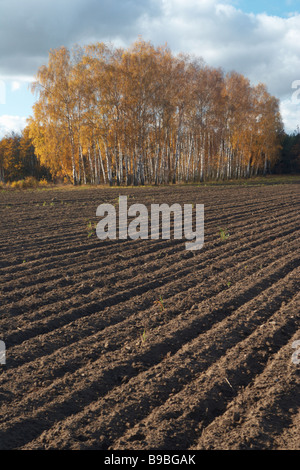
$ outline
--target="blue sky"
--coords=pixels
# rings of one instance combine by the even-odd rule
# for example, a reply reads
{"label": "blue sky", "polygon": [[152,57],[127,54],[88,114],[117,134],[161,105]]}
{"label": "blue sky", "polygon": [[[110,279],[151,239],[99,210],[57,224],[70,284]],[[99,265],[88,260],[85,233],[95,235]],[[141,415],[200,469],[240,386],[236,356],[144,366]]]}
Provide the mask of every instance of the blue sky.
{"label": "blue sky", "polygon": [[300,78],[300,0],[138,0],[40,0],[0,0],[0,137],[11,131],[19,131],[26,125],[26,120],[32,113],[32,106],[35,100],[30,90],[30,83],[40,66],[47,63],[49,50],[63,45],[70,47],[76,43],[83,44],[99,41],[110,42],[127,47],[140,36],[156,45],[167,43],[174,53],[185,52],[201,57],[211,66],[222,67],[225,71],[236,70],[249,78],[252,84],[262,82],[266,84],[270,93],[280,99],[282,116],[287,132],[292,132],[300,123],[300,95],[297,91]]}
{"label": "blue sky", "polygon": [[238,0],[230,2],[238,8],[247,13],[255,13],[253,14],[266,13],[272,16],[277,16],[286,17],[290,13],[295,11],[300,10],[300,2],[297,0]]}

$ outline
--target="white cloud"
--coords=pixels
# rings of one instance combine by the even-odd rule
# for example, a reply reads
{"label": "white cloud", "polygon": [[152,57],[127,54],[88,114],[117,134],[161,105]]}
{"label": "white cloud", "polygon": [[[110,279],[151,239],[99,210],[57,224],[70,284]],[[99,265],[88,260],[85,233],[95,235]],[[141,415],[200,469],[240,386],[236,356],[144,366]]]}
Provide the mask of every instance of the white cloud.
{"label": "white cloud", "polygon": [[12,132],[21,132],[24,128],[26,125],[26,117],[21,116],[5,115],[1,115],[0,118],[0,139],[6,135]]}
{"label": "white cloud", "polygon": [[285,129],[287,133],[291,133],[293,132],[298,128],[300,128],[300,101],[296,102],[291,99],[285,99],[280,102],[280,110],[283,121],[285,124]]}
{"label": "white cloud", "polygon": [[33,81],[34,79],[34,74],[30,75],[23,75],[21,71],[19,73],[11,74],[0,74],[0,79],[6,82],[19,82],[20,84],[20,86],[25,83],[29,83]]}
{"label": "white cloud", "polygon": [[226,0],[206,0],[202,2],[195,0],[164,0],[161,17],[153,19],[149,15],[145,15],[140,20],[140,29],[146,32],[146,39],[155,40],[155,44],[162,44],[167,42],[171,50],[178,52],[189,52],[197,56],[201,56],[209,65],[222,68],[226,71],[234,70],[243,74],[255,85],[260,82],[265,83],[270,93],[282,100],[283,120],[287,128],[291,128],[297,119],[297,111],[288,105],[292,94],[291,83],[295,80],[300,79],[300,14],[296,13],[292,16],[285,18],[263,14],[246,13],[235,7]]}
{"label": "white cloud", "polygon": [[[0,2],[0,34],[1,76],[13,77],[14,81],[22,82],[20,76],[33,76],[40,66],[47,62],[49,49],[65,45],[69,47],[76,43],[82,44],[93,41],[107,41],[126,47],[140,35],[156,45],[167,44],[174,53],[183,52],[202,57],[209,65],[222,68],[226,71],[236,70],[250,79],[252,84],[262,82],[266,84],[269,91],[283,102],[284,122],[289,127],[294,123],[294,111],[288,105],[292,92],[291,85],[293,81],[300,79],[300,13],[293,13],[284,18],[265,14],[246,13],[234,6],[237,2],[233,0],[117,0],[55,0],[51,2],[11,0],[10,2]],[[286,0],[294,10],[295,1]],[[289,108],[292,114],[289,119]],[[1,5],[5,3],[5,10]]]}
{"label": "white cloud", "polygon": [[147,0],[143,1],[137,0],[54,0],[50,1],[32,0],[12,0],[8,1],[0,0],[0,53],[1,59],[0,74],[35,74],[38,68],[47,60],[49,50],[64,45],[69,47],[76,43],[82,43],[94,37],[99,41],[108,38],[112,40],[119,35],[121,39],[132,35],[137,36],[136,21],[146,10],[152,16],[156,16],[156,11],[160,12],[159,0]]}

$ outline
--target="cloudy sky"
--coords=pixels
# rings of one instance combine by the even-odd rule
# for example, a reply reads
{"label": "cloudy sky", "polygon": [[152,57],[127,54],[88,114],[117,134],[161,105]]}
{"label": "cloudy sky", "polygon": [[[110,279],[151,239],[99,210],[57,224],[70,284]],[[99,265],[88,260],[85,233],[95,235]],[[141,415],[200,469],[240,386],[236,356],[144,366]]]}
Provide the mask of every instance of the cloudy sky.
{"label": "cloudy sky", "polygon": [[266,84],[269,92],[280,99],[282,116],[286,132],[293,132],[300,123],[300,0],[115,0],[0,0],[0,138],[7,132],[21,130],[25,125],[35,99],[29,88],[30,82],[40,66],[47,63],[49,50],[64,45],[70,47],[75,44],[86,44],[98,41],[111,42],[116,45],[127,47],[141,35],[144,40],[149,40],[155,46],[167,43],[173,53],[186,52],[202,58],[209,65],[223,68],[225,72],[234,70],[247,76],[253,85],[262,82]]}

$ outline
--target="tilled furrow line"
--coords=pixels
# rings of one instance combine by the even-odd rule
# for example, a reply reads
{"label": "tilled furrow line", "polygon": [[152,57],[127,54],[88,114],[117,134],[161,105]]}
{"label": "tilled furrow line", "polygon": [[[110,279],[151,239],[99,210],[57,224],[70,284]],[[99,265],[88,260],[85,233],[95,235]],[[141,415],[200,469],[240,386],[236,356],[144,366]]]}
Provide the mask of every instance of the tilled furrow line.
{"label": "tilled furrow line", "polygon": [[[174,396],[170,397],[165,403],[157,408],[142,421],[116,441],[111,442],[110,448],[116,450],[125,449],[130,444],[133,449],[189,449],[200,435],[205,434],[207,426],[218,416],[222,416],[235,398],[247,387],[251,386],[252,382],[256,380],[260,389],[263,385],[262,377],[269,363],[274,361],[281,353],[281,348],[289,348],[286,344],[295,333],[300,325],[296,309],[293,310],[294,315],[290,315],[290,304],[285,309],[286,316],[279,312],[270,317],[268,323],[259,326],[245,340],[240,336],[240,342],[231,347],[224,348],[224,354],[207,369]],[[291,396],[296,397],[299,384],[296,380],[294,372],[294,378],[289,384],[281,383],[281,388],[285,389],[285,393],[275,394],[278,403],[284,404],[286,391]],[[257,448],[266,448],[266,443],[260,436],[269,434],[272,423],[268,430],[268,425],[263,426],[255,425],[259,444]],[[275,416],[279,408],[273,405],[273,409],[269,409],[264,406],[264,414],[268,413]],[[231,440],[242,444],[241,433],[235,433]],[[237,412],[231,414],[231,424],[239,421]],[[294,407],[300,406],[299,395]],[[274,374],[271,381],[275,383],[276,372],[274,368]],[[90,436],[87,431],[80,430],[81,434]],[[251,440],[254,445],[256,440],[252,434]],[[294,300],[295,303],[300,300],[299,294]],[[290,361],[290,355],[286,361],[287,368]],[[197,448],[203,448],[198,440]],[[213,448],[225,449],[222,447],[214,446]],[[149,432],[155,428],[155,433]],[[272,394],[274,400],[274,390]]]}
{"label": "tilled furrow line", "polygon": [[[133,378],[124,387],[116,387],[105,397],[87,406],[75,416],[70,416],[46,431],[29,446],[33,448],[76,448],[86,441],[87,447],[98,448],[120,448],[135,444],[136,448],[161,449],[187,448],[195,438],[195,430],[208,424],[236,394],[240,386],[244,387],[264,368],[270,354],[274,354],[290,333],[295,330],[299,322],[296,316],[286,318],[282,322],[282,316],[276,328],[270,323],[263,328],[258,328],[258,323],[254,317],[250,323],[243,326],[242,331],[231,332],[225,329],[228,336],[223,343],[224,323],[218,323],[215,327],[186,347],[179,350],[176,355],[166,358],[160,363]],[[277,316],[272,316],[273,310],[267,315],[269,305],[265,305],[264,322],[267,318],[277,321]],[[154,434],[158,440],[147,440],[147,430],[153,430],[153,426],[158,431]],[[219,337],[218,348],[217,353],[210,338],[214,339]],[[123,433],[135,426],[129,433],[128,440],[124,442]],[[55,444],[51,443],[55,435]],[[244,317],[248,313],[244,309]],[[268,296],[264,294],[265,302]]]}
{"label": "tilled furrow line", "polygon": [[[193,302],[200,301],[213,296],[225,290],[227,280],[231,279],[230,270],[236,267],[239,261],[233,258],[223,260],[224,265],[219,268],[219,280],[215,279],[208,288],[204,287],[210,277],[210,267],[207,268],[207,275],[203,272],[200,280],[192,273],[185,277],[185,288],[182,290],[182,274],[175,282],[173,274],[169,278],[157,279],[140,285],[102,301],[90,302],[84,306],[73,308],[59,315],[56,310],[52,316],[47,316],[43,319],[28,322],[29,317],[25,318],[25,328],[8,332],[5,336],[8,346],[20,344],[32,338],[37,337],[37,345],[32,344],[29,357],[23,354],[23,361],[30,360],[34,357],[34,350],[40,348],[42,338],[48,354],[58,347],[59,340],[63,345],[73,343],[86,335],[85,322],[87,325],[89,334],[108,326],[117,324],[135,313],[132,308],[126,309],[127,301],[135,296],[138,300],[137,310],[141,314],[153,304],[155,298],[154,289],[161,291],[162,285],[165,291],[167,282],[170,286],[172,302],[168,301],[171,308],[171,302],[178,304],[182,296],[185,301],[184,292],[188,291]],[[295,256],[294,251],[288,256],[283,244],[275,255],[272,249],[268,260],[269,264],[281,255],[285,260]],[[247,263],[246,271],[248,275],[257,271],[256,265],[249,263],[249,258],[246,257]],[[245,272],[241,270],[235,275],[235,282],[245,277]],[[120,313],[111,311],[112,306],[116,307],[119,303],[123,304]],[[46,339],[39,336],[49,333],[55,341],[44,341]],[[297,249],[297,239],[289,244],[289,250]],[[266,270],[266,278],[269,278],[268,269],[260,269],[260,275],[262,279]],[[265,263],[267,254],[263,250],[263,258]],[[196,291],[196,295],[192,295],[192,289]],[[245,257],[241,260],[245,265]],[[103,314],[106,308],[107,316]],[[101,318],[98,314],[102,310]],[[178,292],[178,298],[174,297]],[[257,257],[262,255],[253,254]],[[201,284],[204,288],[200,290]],[[80,323],[79,336],[78,329]]]}
{"label": "tilled furrow line", "polygon": [[[5,275],[5,270],[2,271],[3,278],[3,283],[6,282],[5,278],[9,275],[8,283],[10,279],[14,279],[16,282],[16,272],[18,272],[18,278],[20,273],[24,272],[24,276],[21,277],[20,282],[23,277],[27,276],[28,271],[26,263],[30,263],[30,274],[35,274],[35,272],[40,272],[42,268],[41,260],[39,259],[35,261],[25,260],[23,255],[18,261],[12,272]],[[84,254],[83,251],[90,250],[89,246],[70,247],[69,245],[68,252],[72,258],[72,262],[73,266],[76,258],[76,262],[81,261],[80,257]],[[64,252],[51,262],[52,266],[56,268],[58,267],[57,262],[63,262],[65,267],[66,259],[66,252]],[[113,254],[109,249],[110,243],[105,243],[104,247],[108,248],[105,254],[105,258],[109,260],[111,265],[111,257]],[[128,250],[132,250],[132,244],[128,243],[122,243],[122,248]],[[120,246],[113,241],[112,241],[113,251]],[[95,247],[91,249],[99,250],[102,247],[97,243]],[[165,243],[160,246],[167,250],[168,246],[167,243]],[[155,250],[161,247],[155,243],[154,248]],[[51,269],[51,265],[47,267],[47,271]],[[54,255],[51,251],[48,256]],[[11,258],[8,262],[12,263]],[[151,246],[151,251],[153,251],[153,247]],[[284,216],[287,215],[285,211]],[[144,249],[145,245],[141,248]],[[23,262],[23,261],[25,261],[25,266]],[[122,252],[122,257],[124,256]],[[259,222],[262,223],[262,220]],[[37,264],[37,267],[34,266]],[[9,269],[11,270],[11,266]],[[11,277],[13,274],[13,278]],[[207,238],[207,232],[206,235]]]}
{"label": "tilled furrow line", "polygon": [[[70,393],[67,393],[65,400],[65,404],[62,397],[59,403],[55,403],[51,405],[50,400],[52,394],[53,398],[58,394],[59,397],[61,386],[64,391],[67,386],[68,391],[69,389],[68,384],[61,382],[60,386],[56,387],[54,391],[50,389],[47,395],[47,401],[50,405],[47,405],[47,420],[51,419],[51,414],[55,415],[56,417],[62,415],[67,416],[71,411],[71,415],[79,411],[80,407],[92,401],[96,399],[99,394],[99,384],[100,388],[104,387],[109,383],[108,376],[108,369],[106,369],[104,365],[104,373],[102,368],[102,375],[98,370],[96,363],[92,365],[90,372],[91,372],[91,377],[88,377],[88,368],[84,369],[84,368],[77,372],[77,381],[79,378],[79,382],[76,386],[75,380],[74,382],[75,377],[72,377],[73,390],[75,390],[70,398]],[[207,344],[211,344],[213,354],[205,352],[199,356],[196,361],[191,362],[190,357],[191,351],[197,351],[199,350],[198,345],[203,350],[203,342],[200,337],[199,345],[192,344],[192,347],[188,348],[190,351],[187,351],[188,363],[185,365],[182,357],[180,357],[180,362],[179,362],[182,366],[179,371],[175,372],[178,375],[175,381],[172,375],[171,379],[169,379],[173,381],[171,383],[175,386],[176,381],[178,387],[179,379],[185,376],[185,383],[191,381],[191,371],[196,374],[203,370],[204,365],[201,361],[202,356],[205,357],[208,362],[216,360],[215,353],[215,348],[213,343],[208,341]],[[166,345],[168,351],[172,350],[173,345],[176,344],[176,350],[180,349],[179,350],[179,356],[182,348],[182,341],[184,338],[184,342],[190,341],[194,337],[199,335],[199,327],[201,331],[201,323],[205,330],[206,322],[201,321],[194,318],[193,324],[189,325],[189,330],[185,327],[185,331],[181,332],[180,338],[178,340],[178,326],[176,322],[175,329],[175,337],[170,337]],[[37,403],[40,403],[41,409],[42,411],[35,411],[35,418],[29,413],[23,424],[18,417],[15,423],[7,423],[6,427],[11,427],[10,431],[5,432],[2,438],[5,439],[5,436],[10,436],[15,433],[19,434],[19,427],[25,429],[28,422],[36,423],[33,428],[36,432],[37,428],[37,423],[40,422],[41,429],[47,428],[47,425],[45,428],[45,419],[40,420],[42,412],[45,416],[45,411],[41,402],[41,398],[36,394],[33,400],[37,400]],[[245,334],[249,334],[249,330],[252,331],[262,319],[268,318],[272,313],[272,308],[276,308],[274,302],[269,304],[271,306],[266,305],[270,300],[270,292],[262,294],[263,298],[258,302],[258,306],[259,305],[264,302],[265,304],[261,311],[260,314],[261,318],[259,318],[259,315],[257,312],[253,314],[254,317],[258,317],[251,322],[249,322],[249,326],[245,326],[240,334],[243,338]],[[149,373],[151,377],[156,377],[158,372],[159,371],[155,369],[160,369],[161,365],[157,365],[153,368],[149,368],[147,372],[140,374],[141,376],[133,381],[137,380],[138,382],[144,380],[149,380],[143,376],[145,375],[149,377]],[[220,309],[216,312],[217,318],[213,318],[216,323],[215,329],[220,332],[219,335],[224,331],[224,326],[220,322],[221,320],[219,311]],[[163,397],[159,394],[163,393],[167,393],[167,387],[163,386],[163,390],[159,390],[158,401],[157,404],[157,399],[153,398],[155,403],[150,402],[157,407],[162,400],[164,401]],[[232,336],[231,342],[232,340],[234,344],[237,342],[237,337],[236,339],[237,332],[233,330],[233,333],[227,333]],[[224,347],[226,351],[227,346],[229,345],[225,346],[221,340],[220,345],[220,354],[224,353]],[[170,365],[170,359],[162,361],[168,365],[166,366],[171,368],[172,374],[174,374],[174,370]],[[212,336],[213,339],[217,336],[215,331],[210,332],[208,329],[207,335]],[[155,388],[156,392],[156,398],[158,392],[156,387],[160,388],[154,379],[154,383],[152,380],[151,382]],[[130,366],[124,369],[128,374],[128,370],[132,365],[132,361],[137,359],[135,357],[130,359]],[[107,400],[107,405],[112,402],[112,398],[109,393]],[[125,366],[126,365],[122,364],[118,371],[116,372],[120,374]],[[146,358],[150,356],[149,355],[146,350],[142,353]],[[29,404],[29,410],[34,409],[34,403]],[[129,382],[129,388],[131,389],[132,385],[135,386],[131,379]],[[247,316],[248,308],[244,309],[244,315],[247,319]],[[27,410],[24,400],[22,404],[22,409]],[[127,418],[127,411],[124,415],[124,420],[128,419]],[[213,315],[212,311],[207,317],[211,318]],[[148,409],[141,406],[144,412]],[[87,374],[87,378],[82,378],[81,375],[86,376]],[[165,335],[162,331],[162,337],[165,338]],[[164,338],[162,345],[166,343]],[[122,428],[121,423],[119,423],[120,429]],[[155,354],[151,357],[158,357]],[[116,395],[113,389],[112,394]],[[150,395],[146,391],[146,396]],[[166,374],[164,374],[164,379],[165,381]],[[208,328],[213,327],[210,324]],[[52,405],[54,408],[51,412]],[[225,313],[225,320],[227,315]],[[178,365],[178,358],[176,362]],[[221,299],[219,303],[222,303]],[[184,357],[184,351],[182,355]],[[48,428],[49,426],[49,421],[48,422]],[[27,434],[26,438],[29,436]],[[232,322],[235,324],[235,321]],[[154,349],[157,350],[157,347]],[[127,385],[124,386],[127,388]],[[155,394],[152,396],[155,397]],[[139,415],[137,412],[137,416]],[[29,420],[27,423],[27,419]]]}
{"label": "tilled furrow line", "polygon": [[[215,206],[210,199],[204,198],[209,201],[208,207],[205,203],[212,222],[215,220],[220,218],[220,212],[228,220],[243,217],[243,218],[248,217],[248,215],[256,213],[259,219],[265,212],[264,206],[266,202],[260,200],[253,202],[247,200],[238,204],[236,200],[233,207],[230,199],[227,205]],[[43,233],[39,234],[39,239],[41,243],[47,244],[57,238],[57,235],[49,235],[49,224],[53,217],[55,225],[54,224],[55,231],[62,231],[63,241],[73,237],[73,230],[67,230],[68,234],[67,238],[65,235],[66,228],[78,228],[78,219],[74,220],[73,212],[70,214],[63,212],[63,218],[52,213],[51,214],[46,226],[47,232],[44,236]],[[274,208],[270,200],[268,201],[269,207],[272,213],[292,206],[297,204],[296,199],[292,205],[290,201],[282,202],[282,196],[274,201]],[[10,236],[10,239],[13,238],[17,241],[20,240],[20,248],[22,251],[22,241],[24,237],[19,235],[21,228],[26,234],[28,224],[26,223],[27,217],[23,223],[19,223],[17,229],[17,234],[16,238],[11,236],[12,234],[13,227],[4,228]],[[64,219],[64,226],[57,224],[57,220],[61,220]],[[11,246],[11,243],[7,245],[8,250]],[[25,240],[30,243],[30,239],[27,241],[25,236]],[[36,241],[33,246],[36,247]],[[80,222],[84,225],[84,221]],[[32,226],[30,226],[31,232],[32,230]],[[13,248],[17,249],[17,245]]]}
{"label": "tilled furrow line", "polygon": [[[42,258],[39,258],[39,264],[42,259],[47,263],[48,258],[54,256],[64,256],[72,253],[73,246],[70,247],[70,243],[74,237],[73,235],[70,240],[70,234],[67,238],[65,235],[66,230],[63,227],[61,237],[64,241],[66,238],[66,246],[58,250],[52,251],[47,250],[47,254],[43,252]],[[25,250],[21,249],[20,255],[15,261],[10,257],[7,262],[10,270],[13,265],[15,271],[21,262],[22,263],[24,256],[24,251]],[[256,209],[249,210],[249,214],[253,215],[262,223],[265,217],[265,209],[263,206],[258,213]],[[217,212],[215,218],[210,215],[208,219],[206,217],[206,225],[215,220],[219,222],[221,213]],[[231,219],[235,221],[237,216],[233,210],[229,212],[230,216],[226,216],[226,212],[225,215],[227,221]],[[239,213],[239,217],[243,220],[249,215],[245,209]],[[81,235],[82,234],[78,234],[75,238],[76,246],[82,242]],[[288,203],[281,207],[281,210],[290,208],[290,204]],[[46,236],[46,241],[48,246],[52,243],[51,236],[49,241]],[[82,251],[82,247],[80,247],[73,254],[77,254],[78,250],[80,254],[80,248]],[[102,245],[99,241],[98,248],[101,248]],[[106,240],[105,247],[108,247],[109,245]],[[89,244],[84,244],[87,248],[89,248]],[[14,252],[16,251],[16,247],[14,245]],[[212,215],[215,211],[213,208]],[[117,244],[113,244],[114,247]],[[36,242],[35,247],[36,249]]]}
{"label": "tilled furrow line", "polygon": [[[39,319],[42,313],[40,308],[46,305],[48,312],[51,307],[56,308],[50,304],[59,302],[59,309],[65,308],[63,304],[69,309],[71,300],[74,295],[82,295],[85,303],[87,299],[91,302],[94,297],[99,298],[99,295],[106,298],[118,293],[122,290],[126,290],[129,280],[131,285],[140,285],[140,269],[136,274],[136,278],[131,270],[129,279],[127,274],[127,270],[124,270],[125,282],[121,282],[123,276],[115,283],[115,272],[110,279],[107,272],[102,273],[101,279],[98,271],[91,273],[89,277],[93,276],[93,279],[89,281],[87,285],[81,280],[74,284],[70,279],[60,280],[57,286],[55,283],[49,287],[49,295],[46,296],[47,290],[42,290],[34,293],[31,298],[26,288],[21,290],[11,305],[6,303],[0,310],[3,321],[0,321],[1,328],[5,329],[5,321],[9,322],[12,315],[16,318],[22,316],[26,313],[32,322],[36,315]],[[202,265],[207,260],[214,258],[214,262],[218,263],[229,251],[233,257],[236,253],[244,253],[254,247],[261,248],[264,244],[277,242],[278,237],[271,230],[271,234],[267,238],[260,233],[260,238],[249,241],[249,237],[242,238],[232,249],[232,244],[219,244],[210,248],[206,248],[201,255],[196,255],[189,252],[180,254],[173,247],[173,253],[163,259],[161,267],[160,262],[154,261],[152,264],[150,256],[150,266],[145,259],[146,273],[144,283],[159,276],[161,281],[167,278],[170,272],[175,276],[184,276],[194,271],[199,257]],[[282,243],[284,243],[284,236],[291,233],[296,237],[297,233],[293,224],[287,225],[280,235]],[[180,263],[176,262],[176,272],[174,268],[175,261],[178,256],[182,258]],[[60,288],[60,296],[57,298],[55,286]],[[23,298],[25,294],[27,306],[24,312],[24,305]],[[67,283],[68,287],[62,287],[61,283]],[[28,309],[36,313],[31,314],[27,314]],[[112,282],[116,285],[115,290],[111,286]],[[104,274],[106,275],[105,283],[102,280]],[[55,293],[52,300],[51,295],[52,290]],[[224,249],[219,257],[220,248]],[[84,267],[80,269],[84,272]],[[106,288],[104,283],[108,284]]]}
{"label": "tilled furrow line", "polygon": [[[126,346],[124,351],[136,350],[137,338],[137,331],[143,332],[143,316],[140,312],[135,318],[134,322],[130,319],[125,319],[121,325],[113,325],[97,332],[90,331],[91,336],[85,337],[79,337],[77,341],[68,346],[62,342],[53,353],[46,356],[43,350],[43,356],[29,362],[31,357],[27,355],[27,362],[16,371],[12,369],[8,370],[5,379],[9,383],[13,381],[17,394],[21,397],[37,387],[31,381],[25,382],[23,378],[34,373],[35,384],[51,382],[53,377],[58,378],[62,377],[67,373],[75,372],[86,364],[97,361],[101,355],[102,359],[108,351],[109,362],[113,353],[119,354],[120,343]],[[219,295],[213,302],[219,298],[220,307],[213,304],[213,312],[206,313],[211,301],[205,301],[198,304],[198,310],[194,310],[195,304],[193,303],[183,309],[178,304],[177,311],[172,311],[169,322],[161,324],[164,316],[163,312],[159,315],[153,311],[151,324],[147,330],[147,335],[153,331],[159,341],[157,348],[161,348],[161,353],[167,354],[169,346],[173,349],[179,347],[188,338],[192,337],[200,331],[204,331],[210,328],[221,319],[231,314],[230,301],[231,297],[228,292],[227,296]],[[289,287],[285,285],[277,287],[278,291],[274,298],[278,302],[284,296],[290,297],[295,289],[295,275],[293,271],[287,278],[291,283]],[[38,351],[50,342],[50,338],[39,339],[37,345],[30,345],[30,351],[36,347]],[[9,363],[13,362],[14,354],[24,359],[25,353],[22,357],[22,346],[10,352]],[[161,344],[160,338],[168,336],[176,324],[175,332],[178,337]],[[242,308],[245,302],[249,304],[249,296],[246,295],[239,305],[235,305],[235,309]],[[84,328],[78,325],[77,330],[79,335]],[[268,290],[273,290],[272,283]],[[18,397],[14,394],[12,399]],[[254,277],[251,282],[255,282]],[[201,312],[204,307],[204,313]]]}
{"label": "tilled furrow line", "polygon": [[[75,276],[81,276],[87,272],[101,267],[102,274],[115,276],[115,263],[112,262],[112,253],[107,249],[100,262],[99,247],[93,250],[97,261],[92,263],[91,257],[93,252],[83,253],[82,250],[76,253],[76,257],[72,256],[71,265],[64,256],[60,261],[65,267],[69,265],[72,267],[72,273],[71,280],[67,281],[66,279],[62,278],[62,274],[57,274],[58,267],[57,260],[52,261],[47,268],[47,273],[43,273],[39,260],[33,262],[25,259],[25,265],[23,262],[18,272],[18,278],[16,278],[15,273],[10,273],[7,280],[8,275],[3,275],[2,291],[7,292],[10,288],[10,297],[6,295],[7,300],[13,296],[14,301],[18,296],[29,295],[25,290],[28,286],[36,289],[37,284],[47,289],[47,282],[57,279],[60,283],[59,288],[63,287],[61,284],[71,282]],[[147,248],[137,249],[136,256],[132,257],[132,243],[122,243],[122,247],[126,247],[125,253],[122,249],[122,254],[118,256],[118,271],[121,271],[121,275],[125,276],[127,271],[132,267],[136,266],[140,266],[140,254],[145,264],[153,260],[153,252],[164,249],[164,263],[171,262],[169,255],[173,252],[177,255],[177,250],[180,250],[182,242],[173,240],[168,243],[156,243],[147,244]],[[265,229],[261,230],[261,225],[250,219],[251,229],[252,238],[256,232],[254,232],[255,224],[259,229],[258,234],[261,236],[267,229],[271,233],[281,226],[290,225],[294,214],[284,211],[283,218],[270,221],[266,216],[265,223],[271,222]],[[207,241],[208,235],[206,229],[206,236],[205,249],[202,254],[207,257],[209,253],[207,249],[207,243],[210,247],[211,240]],[[239,238],[240,245],[248,241],[249,236],[246,232],[246,235]],[[220,238],[217,233],[212,241],[220,245]],[[236,239],[238,235],[232,235],[232,242]],[[51,276],[52,271],[56,274]],[[236,232],[234,226],[232,231]],[[36,274],[41,278],[37,279]],[[27,280],[30,275],[30,281]]]}
{"label": "tilled furrow line", "polygon": [[[298,386],[297,389],[297,397],[292,397],[293,399],[292,403],[297,404],[298,410],[298,414],[289,415],[287,421],[282,425],[280,436],[275,428],[275,435],[272,440],[272,449],[277,450],[300,450],[299,434],[300,424],[300,410]],[[284,404],[280,404],[284,410],[285,408],[286,410],[288,402],[285,400]],[[291,410],[289,407],[289,413]]]}
{"label": "tilled furrow line", "polygon": [[[288,436],[296,431],[292,423],[298,421],[300,404],[299,385],[299,366],[291,361],[293,342],[299,340],[299,329],[296,334],[290,337],[288,343],[281,348],[274,356],[270,358],[264,370],[244,389],[237,395],[223,415],[216,418],[204,431],[191,448],[196,449],[230,449],[237,450],[261,448],[277,450],[284,440],[284,449],[289,449]],[[290,317],[289,305],[281,312]],[[300,302],[298,296],[298,305],[294,315],[298,315]],[[274,320],[273,326],[279,322]],[[224,428],[224,421],[228,425]]]}

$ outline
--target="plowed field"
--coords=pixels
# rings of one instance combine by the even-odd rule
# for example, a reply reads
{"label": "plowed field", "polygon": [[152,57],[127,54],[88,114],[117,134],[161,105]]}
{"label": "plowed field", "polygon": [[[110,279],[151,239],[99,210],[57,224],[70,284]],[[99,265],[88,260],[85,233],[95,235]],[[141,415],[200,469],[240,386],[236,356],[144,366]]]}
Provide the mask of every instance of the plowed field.
{"label": "plowed field", "polygon": [[[299,247],[300,211],[300,184],[282,184],[266,186],[249,186],[122,188],[31,191],[8,191],[0,193],[1,228],[0,289],[0,339],[6,343],[6,365],[0,365],[0,449],[112,449],[116,450],[261,449],[300,449],[300,365],[292,361],[293,341],[300,340]],[[205,246],[199,251],[185,250],[185,240],[99,240],[87,224],[97,222],[96,207],[105,202],[117,204],[118,195],[128,195],[128,205],[135,203],[205,204]],[[229,237],[222,241],[219,228],[228,229]]]}

